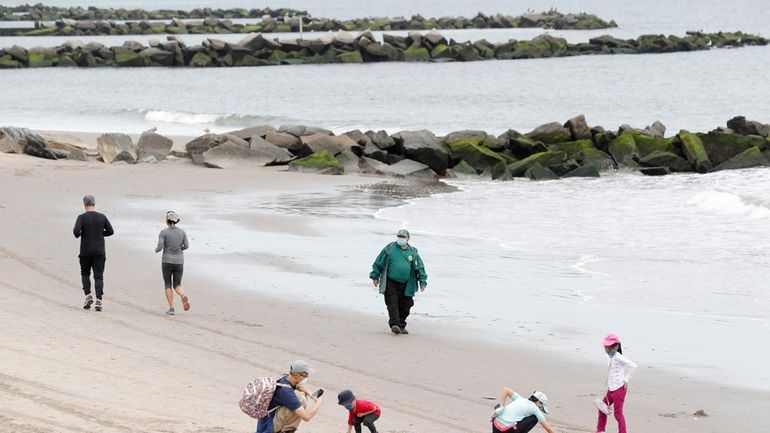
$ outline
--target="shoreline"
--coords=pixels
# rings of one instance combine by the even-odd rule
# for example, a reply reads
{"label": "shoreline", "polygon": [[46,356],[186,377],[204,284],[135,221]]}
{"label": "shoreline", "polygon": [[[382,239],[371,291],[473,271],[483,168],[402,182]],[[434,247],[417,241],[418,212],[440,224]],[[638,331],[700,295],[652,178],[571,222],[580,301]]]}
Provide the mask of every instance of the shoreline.
{"label": "shoreline", "polygon": [[[61,431],[181,431],[204,428],[227,432],[251,430],[253,423],[236,409],[242,385],[256,375],[277,373],[295,357],[307,358],[319,372],[310,381],[332,393],[347,387],[382,404],[385,414],[379,424],[384,430],[416,433],[485,431],[493,398],[505,384],[523,392],[543,388],[553,401],[553,422],[560,432],[589,432],[595,420],[591,402],[603,375],[603,357],[597,350],[596,363],[586,364],[528,347],[505,347],[433,336],[444,325],[418,319],[415,333],[405,338],[390,336],[379,319],[298,299],[276,299],[252,293],[247,287],[225,291],[217,281],[198,277],[209,272],[196,266],[195,232],[187,259],[192,264],[186,282],[194,309],[170,320],[162,314],[164,302],[159,285],[158,256],[114,239],[108,240],[107,300],[103,314],[81,311],[76,261],[67,259],[77,247],[68,230],[85,187],[97,196],[98,208],[112,218],[133,213],[138,220],[156,222],[158,210],[125,206],[143,195],[158,201],[166,197],[150,187],[171,176],[177,178],[174,197],[188,195],[200,200],[258,186],[267,195],[310,189],[321,195],[338,185],[361,184],[360,178],[288,174],[269,169],[228,171],[226,176],[186,170],[188,162],[177,161],[164,167],[144,165],[129,180],[115,173],[128,173],[124,167],[61,161],[43,164],[38,160],[11,155],[0,155],[7,169],[0,176],[12,192],[0,208],[0,220],[11,230],[2,241],[0,265],[6,278],[0,285],[3,314],[0,318],[9,339],[0,350],[3,358],[13,360],[0,379],[0,392],[7,403],[6,424],[24,426],[20,431],[51,428]],[[697,382],[663,372],[653,366],[642,366],[634,379],[626,411],[631,427],[643,431],[665,430],[680,433],[767,428],[769,420],[763,410],[770,401],[770,394]],[[344,416],[330,400],[307,428],[326,432],[343,427]],[[263,274],[263,281],[286,281],[286,272],[277,269]],[[47,211],[24,205],[30,196],[17,188],[23,185]],[[104,383],[125,391],[117,398],[107,398]],[[94,383],[83,381],[83,365],[88,366]],[[702,408],[710,416],[693,420],[691,413]],[[49,408],[46,419],[36,416],[41,404]],[[165,393],[186,395],[182,400],[162,398]],[[270,224],[281,227],[285,218],[273,217]],[[129,228],[116,226],[119,235]],[[46,232],[29,228],[47,227]]]}

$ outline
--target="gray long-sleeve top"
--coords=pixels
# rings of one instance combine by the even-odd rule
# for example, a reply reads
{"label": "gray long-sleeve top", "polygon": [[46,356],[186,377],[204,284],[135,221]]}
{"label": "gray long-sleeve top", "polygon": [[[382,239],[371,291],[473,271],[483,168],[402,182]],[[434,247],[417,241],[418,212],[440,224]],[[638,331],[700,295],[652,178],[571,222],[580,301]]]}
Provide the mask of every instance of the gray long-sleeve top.
{"label": "gray long-sleeve top", "polygon": [[183,264],[184,260],[183,251],[190,247],[185,231],[175,226],[173,226],[160,231],[158,243],[155,251],[158,252],[163,251],[162,259],[162,263],[179,264]]}

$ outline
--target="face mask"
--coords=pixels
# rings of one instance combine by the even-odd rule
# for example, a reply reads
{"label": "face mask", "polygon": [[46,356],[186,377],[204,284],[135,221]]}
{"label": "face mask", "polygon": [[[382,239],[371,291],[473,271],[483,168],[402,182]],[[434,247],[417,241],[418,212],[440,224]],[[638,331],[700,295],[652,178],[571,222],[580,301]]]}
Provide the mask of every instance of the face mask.
{"label": "face mask", "polygon": [[613,349],[609,351],[608,350],[607,354],[609,357],[613,357],[617,352],[617,350]]}
{"label": "face mask", "polygon": [[302,385],[303,384],[307,383],[308,378],[305,378],[303,379],[298,383]]}
{"label": "face mask", "polygon": [[345,409],[350,410],[352,410],[354,407],[355,406],[351,403],[349,404],[344,405]]}
{"label": "face mask", "polygon": [[406,245],[407,244],[407,240],[404,238],[397,238],[396,243],[400,246],[402,247]]}

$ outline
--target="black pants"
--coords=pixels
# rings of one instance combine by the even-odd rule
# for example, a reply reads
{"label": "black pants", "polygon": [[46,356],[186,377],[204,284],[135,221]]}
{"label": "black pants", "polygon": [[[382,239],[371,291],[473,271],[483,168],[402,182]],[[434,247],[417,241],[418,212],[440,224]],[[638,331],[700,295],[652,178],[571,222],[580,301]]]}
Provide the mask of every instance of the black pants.
{"label": "black pants", "polygon": [[162,271],[165,287],[166,289],[179,287],[181,284],[183,273],[183,264],[162,263]]}
{"label": "black pants", "polygon": [[82,284],[85,295],[89,295],[91,292],[91,286],[90,275],[92,268],[93,270],[96,296],[97,299],[102,299],[104,283],[103,282],[103,276],[106,259],[106,255],[90,255],[78,257],[80,261]]}
{"label": "black pants", "polygon": [[405,295],[406,283],[398,282],[388,279],[386,283],[386,289],[384,295],[385,303],[387,307],[389,318],[389,326],[398,326],[405,329],[407,324],[406,320],[414,303],[413,298]]}
{"label": "black pants", "polygon": [[518,422],[515,429],[511,429],[503,431],[496,428],[494,424],[492,426],[492,433],[527,433],[531,431],[538,423],[536,416],[532,415],[525,418]]}
{"label": "black pants", "polygon": [[367,427],[371,433],[377,433],[374,423],[380,416],[376,414],[372,413],[362,417],[355,417],[353,426],[356,433],[362,433],[362,425]]}

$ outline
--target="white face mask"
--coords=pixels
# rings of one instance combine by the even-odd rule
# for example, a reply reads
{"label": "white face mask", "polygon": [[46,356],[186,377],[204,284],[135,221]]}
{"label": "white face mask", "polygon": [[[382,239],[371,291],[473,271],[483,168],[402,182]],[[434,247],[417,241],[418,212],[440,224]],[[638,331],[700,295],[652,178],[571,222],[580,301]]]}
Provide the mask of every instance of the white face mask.
{"label": "white face mask", "polygon": [[398,245],[402,247],[406,245],[407,243],[407,239],[403,238],[397,238],[396,242]]}
{"label": "white face mask", "polygon": [[305,378],[303,379],[298,383],[302,385],[303,384],[307,383],[308,378]]}

